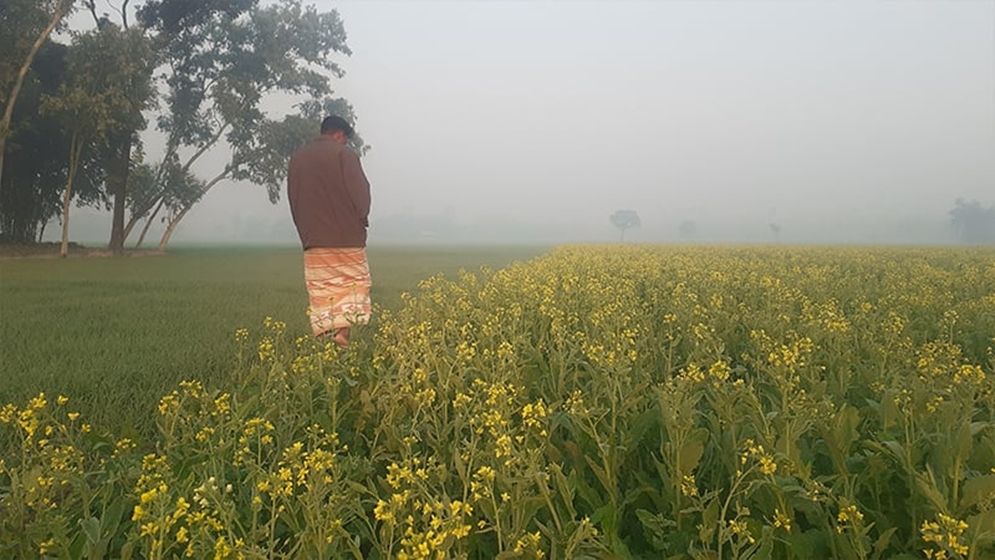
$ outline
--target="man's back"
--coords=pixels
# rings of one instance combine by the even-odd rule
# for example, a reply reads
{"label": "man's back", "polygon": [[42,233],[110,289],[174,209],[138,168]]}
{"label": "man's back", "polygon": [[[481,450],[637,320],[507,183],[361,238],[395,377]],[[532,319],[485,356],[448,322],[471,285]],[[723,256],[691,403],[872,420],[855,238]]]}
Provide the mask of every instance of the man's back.
{"label": "man's back", "polygon": [[288,175],[288,197],[293,218],[303,245],[305,249],[317,247],[365,247],[370,206],[370,186],[362,169],[359,158],[354,152],[327,136],[321,136],[298,150],[291,159]]}

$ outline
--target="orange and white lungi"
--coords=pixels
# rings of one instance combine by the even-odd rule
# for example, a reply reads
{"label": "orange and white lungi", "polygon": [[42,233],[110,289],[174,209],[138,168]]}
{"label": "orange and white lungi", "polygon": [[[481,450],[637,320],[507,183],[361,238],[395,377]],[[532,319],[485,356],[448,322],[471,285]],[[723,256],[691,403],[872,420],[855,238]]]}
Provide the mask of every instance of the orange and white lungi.
{"label": "orange and white lungi", "polygon": [[317,336],[335,329],[368,323],[371,317],[371,301],[370,296],[371,280],[365,248],[310,248],[304,252],[305,280],[309,298],[309,314],[313,333]]}

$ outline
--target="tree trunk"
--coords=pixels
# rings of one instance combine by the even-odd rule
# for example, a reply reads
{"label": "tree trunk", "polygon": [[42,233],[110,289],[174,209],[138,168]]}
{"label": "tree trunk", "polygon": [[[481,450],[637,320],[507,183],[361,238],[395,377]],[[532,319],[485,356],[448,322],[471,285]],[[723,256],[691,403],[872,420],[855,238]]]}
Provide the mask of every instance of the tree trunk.
{"label": "tree trunk", "polygon": [[3,166],[6,140],[8,136],[13,116],[13,110],[27,74],[38,52],[69,10],[73,2],[68,0],[58,4],[49,23],[36,40],[29,51],[19,70],[13,86],[7,100],[3,116],[0,122],[0,177],[3,177]]}
{"label": "tree trunk", "polygon": [[154,219],[160,211],[163,206],[165,202],[165,198],[161,198],[158,204],[155,209],[152,213],[147,220],[138,240],[135,246],[136,248],[140,247],[143,243],[147,233]]}
{"label": "tree trunk", "polygon": [[109,244],[109,249],[118,256],[124,252],[125,226],[125,212],[128,180],[130,169],[130,160],[133,138],[131,134],[127,134],[117,139],[118,144],[114,147],[108,163],[106,184],[109,192],[113,194],[114,200],[111,236]]}
{"label": "tree trunk", "polygon": [[[163,206],[165,200],[161,198],[140,212],[132,215],[124,229],[123,238],[127,239],[139,221],[155,206],[154,210],[147,220],[138,240],[135,245],[136,249],[142,245],[152,222]],[[230,125],[226,122],[209,141],[190,157],[181,167],[181,172],[186,173],[196,161],[218,142]],[[169,160],[176,152],[176,147],[170,142],[162,162]],[[156,180],[157,185],[163,180],[162,173],[164,168],[160,167]]]}
{"label": "tree trunk", "polygon": [[[165,250],[178,224],[193,206],[197,202],[193,202],[185,207],[181,212],[171,219],[159,243],[159,250]],[[201,200],[213,186],[228,176],[230,170],[227,166],[225,170],[206,184],[203,191],[197,201]]]}
{"label": "tree trunk", "polygon": [[38,243],[42,243],[43,241],[44,234],[48,221],[46,220],[42,221],[39,230],[39,232],[37,240]]}
{"label": "tree trunk", "polygon": [[126,242],[132,232],[134,227],[152,208],[155,203],[153,200],[153,203],[144,208],[140,211],[131,214],[126,225],[125,226],[123,234],[124,240]]}
{"label": "tree trunk", "polygon": [[123,235],[124,241],[126,241],[130,235],[131,232],[134,226],[137,222],[139,218],[132,214],[129,218],[124,228]]}
{"label": "tree trunk", "polygon": [[[132,213],[124,230],[124,240],[126,242],[136,225],[154,208],[157,208],[154,213],[158,213],[158,209],[164,202],[162,198],[153,198],[148,205],[136,212]],[[174,142],[171,140],[167,143],[166,152],[163,157],[163,163],[157,168],[154,184],[159,186],[163,179],[163,175],[165,167],[165,162],[170,160],[176,153],[177,148]],[[147,223],[139,240],[135,247],[141,245],[148,228],[149,223]]]}
{"label": "tree trunk", "polygon": [[63,198],[62,219],[62,236],[60,252],[60,256],[64,258],[68,255],[69,231],[69,220],[70,206],[72,195],[72,187],[77,170],[82,146],[78,133],[73,135],[70,147],[69,163],[66,186],[64,190]]}
{"label": "tree trunk", "polygon": [[168,244],[179,223],[192,207],[191,205],[185,208],[170,221],[165,230],[159,244],[159,250],[164,251]]}

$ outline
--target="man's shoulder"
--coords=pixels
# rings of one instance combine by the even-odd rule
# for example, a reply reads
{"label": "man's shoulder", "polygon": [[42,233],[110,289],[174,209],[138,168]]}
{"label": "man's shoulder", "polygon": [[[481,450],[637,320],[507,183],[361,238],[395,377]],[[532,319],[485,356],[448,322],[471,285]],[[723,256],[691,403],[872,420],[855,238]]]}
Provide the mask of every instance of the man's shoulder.
{"label": "man's shoulder", "polygon": [[346,152],[351,153],[351,150],[329,139],[319,137],[311,140],[296,150],[291,158],[306,157],[320,157],[337,156]]}
{"label": "man's shoulder", "polygon": [[292,157],[296,157],[314,149],[317,139],[311,139],[306,142],[298,147],[294,152]]}
{"label": "man's shoulder", "polygon": [[358,161],[360,158],[359,154],[350,147],[346,146],[339,145],[339,151],[340,157]]}

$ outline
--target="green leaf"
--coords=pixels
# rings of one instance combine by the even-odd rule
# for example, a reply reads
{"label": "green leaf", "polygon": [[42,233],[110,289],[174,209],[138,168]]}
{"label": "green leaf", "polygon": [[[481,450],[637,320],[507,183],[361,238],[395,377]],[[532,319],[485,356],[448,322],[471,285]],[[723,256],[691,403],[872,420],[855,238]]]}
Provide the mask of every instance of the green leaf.
{"label": "green leaf", "polygon": [[928,477],[922,474],[917,474],[915,477],[916,486],[922,496],[929,500],[935,509],[942,511],[948,510],[947,500],[936,487],[931,475]]}
{"label": "green leaf", "polygon": [[785,456],[794,464],[799,466],[803,464],[801,456],[801,449],[798,441],[796,437],[789,437],[786,435],[781,435],[775,443],[775,451]]}
{"label": "green leaf", "polygon": [[571,504],[573,501],[574,491],[562,469],[562,466],[557,464],[550,467],[556,484],[557,489],[565,500]]}
{"label": "green leaf", "polygon": [[687,441],[681,448],[678,454],[678,465],[680,473],[684,474],[691,473],[698,465],[704,453],[704,444],[700,441]]}
{"label": "green leaf", "polygon": [[111,536],[115,533],[121,522],[124,519],[125,511],[128,505],[124,497],[117,497],[107,508],[101,518],[101,533]]}
{"label": "green leaf", "polygon": [[743,555],[743,557],[762,558],[773,558],[773,548],[774,542],[772,538],[763,538],[755,545],[752,554],[747,553]]}
{"label": "green leaf", "polygon": [[95,517],[89,517],[78,522],[85,535],[89,544],[93,546],[98,544],[100,540],[100,523]]}
{"label": "green leaf", "polygon": [[897,441],[890,440],[881,442],[879,443],[888,451],[902,464],[904,464],[906,459],[906,455],[904,447]]}
{"label": "green leaf", "polygon": [[370,490],[370,488],[364,485],[354,481],[350,480],[345,481],[346,486],[347,486],[359,494],[363,495],[376,496],[376,493]]}
{"label": "green leaf", "polygon": [[833,429],[833,433],[840,455],[846,455],[851,445],[859,436],[858,427],[860,423],[860,416],[857,410],[853,407],[849,405],[844,405],[836,416]]}
{"label": "green leaf", "polygon": [[826,540],[826,535],[817,529],[811,529],[804,532],[794,532],[787,536],[787,540],[795,557],[804,559],[811,558],[829,558],[830,556]]}
{"label": "green leaf", "polygon": [[892,537],[897,530],[897,527],[893,527],[882,532],[878,539],[876,541],[874,546],[875,556],[880,557],[887,549],[890,545]]}
{"label": "green leaf", "polygon": [[965,512],[977,504],[987,500],[995,494],[995,474],[988,474],[968,479],[963,485],[960,509]]}
{"label": "green leaf", "polygon": [[613,491],[615,481],[613,479],[605,469],[600,466],[590,457],[586,457],[588,465],[599,481],[604,489],[609,492]]}
{"label": "green leaf", "polygon": [[971,433],[972,436],[977,436],[980,432],[993,425],[989,422],[985,422],[980,421],[976,422],[972,422],[970,425]]}
{"label": "green leaf", "polygon": [[594,511],[590,517],[590,521],[595,524],[599,524],[604,526],[613,525],[617,513],[610,504],[605,504]]}
{"label": "green leaf", "polygon": [[594,508],[605,502],[605,501],[587,482],[583,476],[574,476],[570,479],[574,482],[573,487],[576,489],[577,493],[587,506],[593,509]]}
{"label": "green leaf", "polygon": [[967,522],[972,532],[979,541],[995,542],[995,508],[970,517]]}
{"label": "green leaf", "polygon": [[134,554],[134,550],[136,542],[134,541],[128,541],[121,547],[120,556],[120,560],[130,560]]}
{"label": "green leaf", "polygon": [[629,432],[630,445],[637,448],[649,431],[657,425],[659,416],[655,409],[649,409],[636,416],[632,423]]}
{"label": "green leaf", "polygon": [[887,430],[898,425],[898,421],[902,416],[903,414],[895,403],[893,398],[886,396],[883,400],[881,410],[882,427]]}
{"label": "green leaf", "polygon": [[705,509],[703,513],[702,520],[699,530],[699,537],[702,542],[707,543],[711,542],[718,526],[720,509],[718,499],[711,501]]}
{"label": "green leaf", "polygon": [[672,520],[664,518],[661,514],[648,511],[644,509],[637,509],[635,513],[640,522],[657,540],[662,540],[677,524]]}

